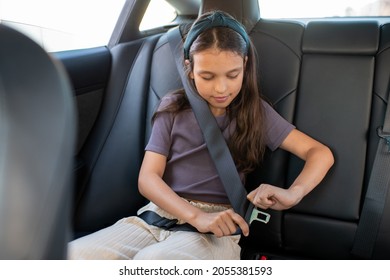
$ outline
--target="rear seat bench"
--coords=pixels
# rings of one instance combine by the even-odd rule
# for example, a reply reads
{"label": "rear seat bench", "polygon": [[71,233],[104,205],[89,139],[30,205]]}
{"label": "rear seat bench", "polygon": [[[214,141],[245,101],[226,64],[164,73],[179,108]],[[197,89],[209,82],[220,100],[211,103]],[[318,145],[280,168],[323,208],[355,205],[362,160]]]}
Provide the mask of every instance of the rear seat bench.
{"label": "rear seat bench", "polygon": [[[347,259],[353,258],[350,252],[358,222],[361,207],[378,140],[376,129],[382,122],[387,101],[390,72],[390,24],[381,26],[375,21],[360,22],[324,21],[311,22],[305,25],[299,23],[259,20],[250,33],[259,55],[260,83],[262,92],[285,118],[292,122],[301,130],[330,146],[335,155],[336,163],[324,181],[296,207],[285,212],[270,211],[272,218],[269,224],[254,223],[251,228],[251,236],[242,239],[243,258],[252,258],[258,254],[284,258]],[[137,209],[146,202],[137,192],[137,178],[145,144],[150,133],[150,117],[162,96],[182,85],[165,35],[157,35],[132,43],[120,44],[112,49],[113,68],[107,92],[107,98],[93,132],[84,149],[83,154],[89,167],[87,179],[83,185],[85,190],[77,205],[74,226],[76,236],[92,232],[116,222],[119,218],[135,214]],[[267,154],[260,171],[249,177],[247,189],[252,189],[262,182],[288,187],[302,166],[302,162],[282,151]],[[373,256],[377,258],[389,258],[389,238],[380,235]],[[382,226],[390,230],[390,203],[387,203]]]}
{"label": "rear seat bench", "polygon": [[[350,254],[359,217],[361,205],[379,138],[376,135],[376,128],[382,124],[386,104],[390,62],[386,42],[388,38],[388,25],[380,26],[375,21],[369,22],[315,21],[307,24],[301,37],[291,34],[292,26],[284,27],[287,23],[261,22],[251,33],[258,48],[261,72],[265,76],[262,81],[263,92],[276,106],[277,110],[301,130],[330,146],[335,155],[336,163],[324,181],[298,205],[289,211],[280,212],[272,211],[273,223],[266,225],[256,223],[253,227],[251,236],[241,242],[245,248],[256,248],[266,254],[280,254],[278,256],[323,259],[349,259],[354,257]],[[266,176],[252,181],[253,187],[263,180],[280,185],[289,186],[302,166],[302,162],[296,158],[285,154],[281,156],[274,155],[263,164],[266,170]],[[389,257],[389,244],[381,244],[389,238],[380,238],[375,250],[376,259]],[[302,40],[300,51],[296,50],[296,41],[291,42],[291,37]],[[275,73],[271,79],[266,76],[268,71]],[[387,211],[382,226],[388,228],[386,223]],[[284,55],[283,59],[277,58],[280,54]],[[296,60],[301,60],[298,67]],[[286,51],[277,52],[280,48]],[[279,49],[273,45],[280,45]],[[290,75],[290,80],[285,77]]]}

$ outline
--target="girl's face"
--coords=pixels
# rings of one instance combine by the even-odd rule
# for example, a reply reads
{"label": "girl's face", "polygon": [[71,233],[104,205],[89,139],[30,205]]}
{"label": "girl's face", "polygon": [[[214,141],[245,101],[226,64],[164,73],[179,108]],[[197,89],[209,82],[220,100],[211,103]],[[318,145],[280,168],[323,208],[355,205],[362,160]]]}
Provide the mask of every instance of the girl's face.
{"label": "girl's face", "polygon": [[230,51],[222,51],[215,48],[212,48],[193,54],[193,70],[190,74],[190,78],[194,79],[195,85],[201,97],[207,101],[214,116],[223,115],[226,111],[226,109],[240,92],[242,86],[245,64],[247,58],[243,59],[242,56]]}

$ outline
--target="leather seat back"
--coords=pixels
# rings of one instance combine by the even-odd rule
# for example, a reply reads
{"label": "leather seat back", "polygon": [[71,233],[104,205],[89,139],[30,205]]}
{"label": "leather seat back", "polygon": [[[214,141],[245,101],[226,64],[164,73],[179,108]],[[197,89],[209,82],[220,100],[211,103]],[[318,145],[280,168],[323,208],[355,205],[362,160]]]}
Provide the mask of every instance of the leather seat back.
{"label": "leather seat back", "polygon": [[[284,53],[295,49],[284,43],[280,49],[275,49],[273,41],[284,42],[279,35],[284,33],[285,38],[291,36],[285,23],[261,21],[252,35],[259,52],[260,62],[263,71],[265,86],[263,93],[276,103],[276,109],[301,130],[329,146],[335,155],[335,164],[322,183],[295,207],[284,212],[270,211],[274,221],[267,225],[255,224],[249,239],[242,242],[248,248],[257,247],[257,251],[301,258],[334,259],[347,259],[354,258],[351,251],[372,164],[379,138],[376,135],[376,128],[382,124],[387,97],[388,68],[384,61],[388,61],[386,34],[388,28],[382,27],[375,21],[314,21],[307,24],[304,29],[300,51],[296,51],[296,60],[300,60],[300,66],[293,69],[291,59],[280,59],[276,56],[285,57]],[[274,155],[263,163],[268,175],[258,178],[258,182],[277,182],[282,186],[289,186],[303,167],[303,161],[293,156],[288,156],[288,160],[280,166],[273,165]],[[296,90],[292,89],[289,99],[274,97],[281,87],[291,88],[289,80],[284,79],[289,75],[279,75],[279,69],[282,74],[286,71],[291,73],[290,79],[298,74],[298,82]],[[262,52],[268,49],[274,52],[273,56],[262,56]],[[380,258],[386,255],[379,253],[373,258]],[[281,99],[285,106],[279,107]],[[276,79],[279,83],[269,84]],[[263,36],[269,39],[259,41]],[[375,83],[378,89],[373,91]],[[280,180],[273,180],[274,175]],[[265,63],[260,58],[265,57]],[[385,242],[384,238],[378,244]]]}
{"label": "leather seat back", "polygon": [[[366,134],[379,125],[378,120],[371,120],[375,62],[375,58],[379,44],[379,27],[377,22],[310,22],[306,28],[302,45],[303,55],[298,96],[294,121],[298,128],[329,146],[335,155],[335,164],[329,174],[319,186],[297,206],[285,215],[285,247],[291,251],[319,258],[351,258],[350,251],[359,217],[361,200],[367,183],[367,150],[370,144]],[[292,183],[303,165],[295,158],[290,159],[287,185]]]}
{"label": "leather seat back", "polygon": [[86,167],[86,173],[83,180],[78,186],[79,197],[77,197],[74,221],[75,237],[81,236],[111,225],[121,218],[134,214],[147,201],[138,193],[138,173],[143,158],[145,138],[146,120],[150,71],[154,49],[160,34],[128,43],[119,44],[111,49],[112,68],[102,107],[94,126],[79,155]]}
{"label": "leather seat back", "polygon": [[70,238],[70,217],[73,181],[72,177],[76,127],[75,106],[69,82],[62,65],[55,61],[37,44],[22,34],[8,27],[0,25],[0,144],[0,259],[62,259],[66,257],[66,245]]}

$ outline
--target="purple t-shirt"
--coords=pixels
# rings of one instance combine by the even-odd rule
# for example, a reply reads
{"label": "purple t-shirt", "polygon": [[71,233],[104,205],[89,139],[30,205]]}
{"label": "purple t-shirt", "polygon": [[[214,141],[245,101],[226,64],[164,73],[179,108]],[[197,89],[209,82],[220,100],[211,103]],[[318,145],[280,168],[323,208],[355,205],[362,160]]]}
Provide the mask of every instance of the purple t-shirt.
{"label": "purple t-shirt", "polygon": [[[167,112],[159,113],[155,119],[150,138],[145,150],[155,152],[163,155],[167,157],[167,162],[165,171],[162,179],[180,196],[184,198],[213,203],[222,203],[229,204],[228,198],[213,162],[209,154],[200,128],[193,112],[190,108],[175,115]],[[274,150],[278,148],[289,133],[293,130],[294,126],[281,117],[269,104],[263,102],[265,110],[266,122],[266,143],[269,149]],[[234,126],[234,122],[230,123],[227,115],[216,117],[217,122],[223,133],[226,140],[229,134],[229,130]],[[160,108],[164,107],[171,102],[174,102],[174,96],[165,96],[161,101]],[[242,180],[244,183],[244,175],[240,174]]]}

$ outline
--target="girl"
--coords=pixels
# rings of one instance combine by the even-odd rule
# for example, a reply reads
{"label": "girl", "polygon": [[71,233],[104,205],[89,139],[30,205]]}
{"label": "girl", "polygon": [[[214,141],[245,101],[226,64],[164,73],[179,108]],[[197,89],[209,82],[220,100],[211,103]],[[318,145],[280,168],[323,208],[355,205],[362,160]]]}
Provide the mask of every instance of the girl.
{"label": "girl", "polygon": [[[125,218],[110,227],[69,243],[69,258],[112,259],[116,258],[129,259],[240,259],[239,235],[234,234],[239,228],[246,237],[249,233],[249,227],[245,220],[233,210],[209,154],[200,129],[183,89],[163,98],[153,118],[153,127],[139,175],[139,192],[151,202],[137,212],[139,216]],[[271,106],[262,100],[258,91],[255,50],[243,27],[233,18],[219,10],[201,15],[188,32],[184,46],[184,55],[186,70],[198,93],[208,104],[210,109],[223,133],[243,182],[246,174],[253,170],[261,159],[266,147],[272,150],[281,148],[294,154],[305,161],[304,168],[290,187],[286,189],[264,183],[248,194],[248,199],[258,208],[282,210],[291,208],[320,183],[333,163],[333,155],[327,147],[301,132],[275,112]],[[164,228],[166,221],[181,224],[191,225],[193,230],[171,230]],[[149,219],[144,218],[146,213],[156,214],[166,219],[163,223],[151,225]]]}

